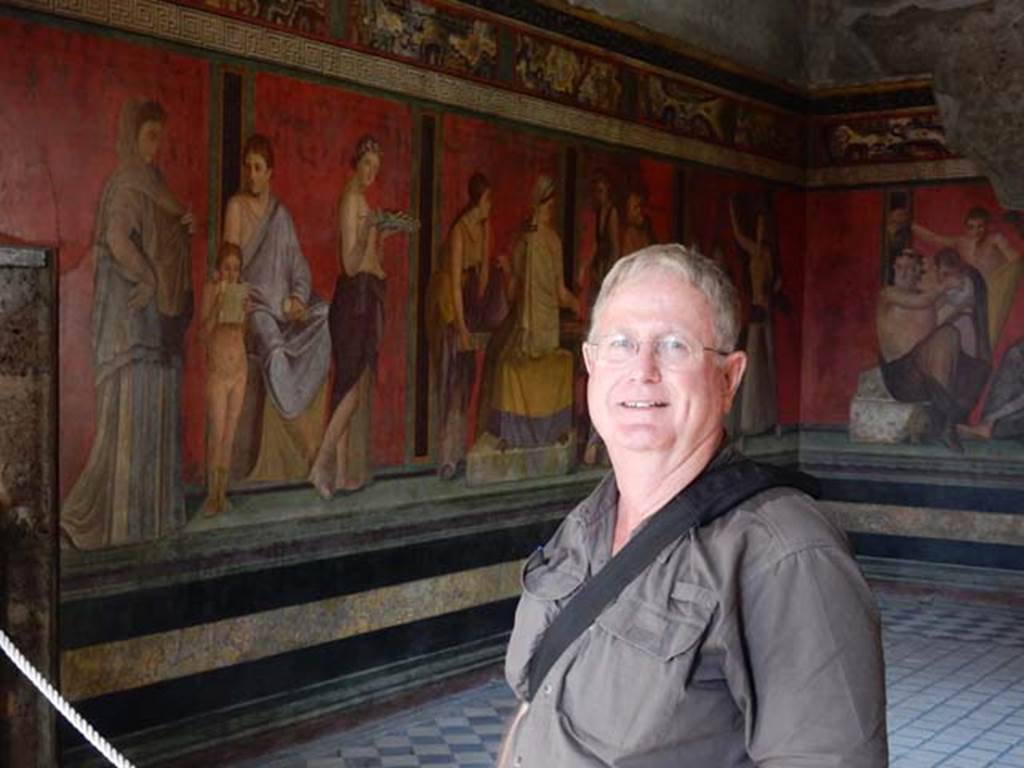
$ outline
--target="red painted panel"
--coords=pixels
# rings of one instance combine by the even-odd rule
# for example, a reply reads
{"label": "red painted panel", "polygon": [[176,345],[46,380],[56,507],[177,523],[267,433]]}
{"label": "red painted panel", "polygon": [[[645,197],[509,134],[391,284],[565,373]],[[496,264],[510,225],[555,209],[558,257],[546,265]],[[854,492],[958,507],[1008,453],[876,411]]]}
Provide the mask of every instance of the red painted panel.
{"label": "red painted panel", "polygon": [[[95,393],[91,359],[92,264],[89,251],[97,209],[104,184],[118,163],[115,147],[119,114],[126,98],[158,99],[169,114],[157,162],[174,193],[196,211],[198,230],[193,242],[193,282],[201,284],[204,275],[207,209],[209,67],[204,62],[146,46],[0,18],[0,105],[0,230],[29,241],[52,243],[60,248],[60,487],[62,498],[85,464],[95,429]],[[202,453],[202,420],[189,419],[183,459],[187,478],[195,475]],[[190,414],[202,409],[201,380],[190,377],[185,384],[182,407]],[[187,365],[203,358],[191,332],[186,347]]]}
{"label": "red painted panel", "polygon": [[786,187],[775,192],[774,199],[778,228],[780,266],[782,277],[782,293],[789,307],[774,313],[775,353],[777,367],[779,420],[781,424],[795,424],[800,422],[801,388],[801,367],[802,361],[805,275],[804,264],[806,245],[806,221],[805,216],[806,192]]}
{"label": "red painted panel", "polygon": [[[367,190],[367,200],[374,208],[411,210],[413,123],[409,106],[330,87],[269,74],[256,76],[254,130],[271,138],[276,156],[272,184],[273,191],[293,216],[298,238],[313,273],[316,293],[330,302],[337,276],[338,210],[339,199],[352,174],[351,157],[360,136],[373,134],[382,146],[381,168],[376,182]],[[409,325],[411,320],[409,236],[391,236],[381,245],[383,266],[388,275],[385,303],[385,321],[373,401],[373,461],[377,466],[402,464],[405,458],[406,398],[411,386],[408,368]]]}
{"label": "red painted panel", "polygon": [[815,191],[807,194],[807,240],[803,343],[802,424],[847,424],[849,404],[856,391],[859,372],[879,364],[874,324],[875,302],[880,286],[883,196],[880,189],[851,191]]}

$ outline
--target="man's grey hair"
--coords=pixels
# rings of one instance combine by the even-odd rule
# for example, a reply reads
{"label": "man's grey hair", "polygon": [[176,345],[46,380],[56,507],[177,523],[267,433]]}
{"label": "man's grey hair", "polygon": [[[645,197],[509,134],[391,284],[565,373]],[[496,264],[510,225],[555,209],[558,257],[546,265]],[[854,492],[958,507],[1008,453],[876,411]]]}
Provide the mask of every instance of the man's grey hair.
{"label": "man's grey hair", "polygon": [[679,244],[659,244],[643,248],[617,261],[604,279],[592,310],[588,340],[592,341],[602,311],[616,290],[623,284],[644,273],[655,272],[678,276],[704,295],[712,311],[716,350],[731,352],[735,349],[739,332],[739,303],[737,291],[726,272],[719,263],[702,255],[694,248],[687,248]]}

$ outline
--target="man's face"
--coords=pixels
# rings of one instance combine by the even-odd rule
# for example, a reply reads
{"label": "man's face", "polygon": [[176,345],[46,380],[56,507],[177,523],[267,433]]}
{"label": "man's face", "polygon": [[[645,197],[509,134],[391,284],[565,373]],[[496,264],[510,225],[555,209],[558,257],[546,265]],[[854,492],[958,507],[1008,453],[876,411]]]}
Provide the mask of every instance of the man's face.
{"label": "man's face", "polygon": [[[683,462],[698,446],[721,437],[723,418],[729,409],[745,365],[745,355],[739,351],[723,357],[708,351],[697,352],[684,366],[670,371],[662,368],[651,344],[643,343],[637,356],[623,365],[609,365],[598,359],[592,346],[583,347],[588,371],[588,406],[592,422],[607,445],[613,461],[629,461],[631,456],[652,452]],[[641,341],[672,334],[696,347],[715,347],[711,308],[702,294],[680,277],[654,270],[638,275],[619,286],[605,306],[595,328],[594,337],[621,333]]]}
{"label": "man's face", "polygon": [[265,159],[260,153],[250,152],[245,156],[243,167],[245,185],[248,192],[253,195],[259,195],[268,190],[272,171],[268,166]]}
{"label": "man's face", "polygon": [[965,223],[965,228],[967,236],[971,239],[978,241],[982,240],[987,233],[987,222],[981,218],[970,218]]}
{"label": "man's face", "polygon": [[894,283],[897,287],[908,290],[915,289],[918,285],[922,271],[920,266],[915,258],[906,256],[899,256],[894,263]]}

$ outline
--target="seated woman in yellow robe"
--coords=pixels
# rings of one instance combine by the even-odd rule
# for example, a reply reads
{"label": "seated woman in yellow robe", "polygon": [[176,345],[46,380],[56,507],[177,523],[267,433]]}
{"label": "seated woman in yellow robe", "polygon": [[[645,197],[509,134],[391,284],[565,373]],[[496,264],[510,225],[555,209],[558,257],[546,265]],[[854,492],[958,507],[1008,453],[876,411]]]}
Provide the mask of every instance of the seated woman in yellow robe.
{"label": "seated woman in yellow robe", "polygon": [[490,411],[486,421],[487,429],[507,447],[527,447],[554,443],[568,435],[571,427],[573,379],[573,355],[559,346],[559,309],[566,306],[579,315],[579,301],[564,285],[561,240],[552,225],[555,186],[550,177],[543,175],[538,178],[533,191],[533,213],[513,249],[513,264],[503,263],[511,309],[504,332],[494,345],[497,350],[490,389]]}

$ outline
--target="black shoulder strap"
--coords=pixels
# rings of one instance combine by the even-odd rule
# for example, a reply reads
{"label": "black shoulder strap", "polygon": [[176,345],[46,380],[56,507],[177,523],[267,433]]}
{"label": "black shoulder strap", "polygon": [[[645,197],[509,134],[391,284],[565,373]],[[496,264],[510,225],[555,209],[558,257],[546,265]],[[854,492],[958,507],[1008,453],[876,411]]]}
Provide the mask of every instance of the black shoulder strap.
{"label": "black shoulder strap", "polygon": [[593,578],[586,582],[557,616],[544,634],[530,664],[528,699],[532,700],[548,672],[562,654],[595,620],[600,614],[650,563],[659,552],[694,528],[708,523],[761,491],[778,486],[793,487],[813,495],[818,493],[817,482],[807,474],[753,462],[748,459],[740,459],[706,471],[656,514]]}

